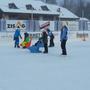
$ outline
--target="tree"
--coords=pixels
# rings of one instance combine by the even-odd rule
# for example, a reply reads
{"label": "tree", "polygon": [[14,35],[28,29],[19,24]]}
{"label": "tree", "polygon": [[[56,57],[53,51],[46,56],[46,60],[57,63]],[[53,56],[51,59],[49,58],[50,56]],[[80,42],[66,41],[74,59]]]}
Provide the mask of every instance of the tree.
{"label": "tree", "polygon": [[90,2],[88,2],[85,8],[84,14],[86,18],[87,17],[89,20],[90,18]]}

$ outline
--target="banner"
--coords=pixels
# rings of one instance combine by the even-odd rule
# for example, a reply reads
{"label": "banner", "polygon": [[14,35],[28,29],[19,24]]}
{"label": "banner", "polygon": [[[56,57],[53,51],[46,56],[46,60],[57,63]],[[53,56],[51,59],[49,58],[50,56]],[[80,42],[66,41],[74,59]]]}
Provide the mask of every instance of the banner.
{"label": "banner", "polygon": [[15,29],[19,26],[21,30],[22,31],[35,32],[40,31],[42,29],[48,28],[53,31],[58,29],[58,24],[54,21],[47,21],[33,20],[34,21],[30,20],[1,20],[0,23],[0,30],[3,31],[8,32],[6,31],[11,32],[15,31]]}
{"label": "banner", "polygon": [[53,31],[54,31],[55,27],[55,22],[53,21],[39,21],[40,29],[43,29],[48,28]]}
{"label": "banner", "polygon": [[26,20],[6,20],[6,31],[15,31],[15,29],[19,26],[22,31],[25,31],[26,29]]}

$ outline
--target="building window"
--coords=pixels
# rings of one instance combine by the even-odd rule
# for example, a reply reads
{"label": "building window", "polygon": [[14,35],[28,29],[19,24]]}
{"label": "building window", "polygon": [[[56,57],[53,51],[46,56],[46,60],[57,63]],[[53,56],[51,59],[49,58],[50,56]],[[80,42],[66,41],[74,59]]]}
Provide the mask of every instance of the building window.
{"label": "building window", "polygon": [[60,12],[60,8],[59,9],[58,7],[57,12]]}
{"label": "building window", "polygon": [[36,10],[31,6],[33,5],[29,4],[27,6],[26,4],[26,9],[29,10]]}
{"label": "building window", "polygon": [[10,9],[18,9],[18,7],[13,3],[9,3],[8,5]]}
{"label": "building window", "polygon": [[45,11],[49,11],[48,7],[46,6],[41,6],[41,9]]}

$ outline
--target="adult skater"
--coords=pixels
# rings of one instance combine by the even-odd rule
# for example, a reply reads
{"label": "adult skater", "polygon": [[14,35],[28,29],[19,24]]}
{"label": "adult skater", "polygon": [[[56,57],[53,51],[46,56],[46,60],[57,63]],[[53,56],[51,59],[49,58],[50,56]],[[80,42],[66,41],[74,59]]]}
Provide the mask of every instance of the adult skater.
{"label": "adult skater", "polygon": [[67,38],[68,29],[66,25],[63,25],[62,29],[61,27],[60,39],[61,43],[62,55],[67,55],[66,46],[66,44],[68,37]]}
{"label": "adult skater", "polygon": [[44,52],[42,53],[48,53],[48,36],[46,32],[46,31],[45,29],[42,33],[42,39],[44,46]]}

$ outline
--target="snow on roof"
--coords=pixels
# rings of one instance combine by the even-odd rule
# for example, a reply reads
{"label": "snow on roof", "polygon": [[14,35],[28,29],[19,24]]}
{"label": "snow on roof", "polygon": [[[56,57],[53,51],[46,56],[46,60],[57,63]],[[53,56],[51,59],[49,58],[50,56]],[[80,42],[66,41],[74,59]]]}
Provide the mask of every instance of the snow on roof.
{"label": "snow on roof", "polygon": [[[15,13],[27,13],[42,14],[49,14],[56,15],[60,15],[60,18],[79,18],[77,16],[68,10],[62,7],[56,6],[58,5],[47,4],[41,1],[29,0],[21,0],[23,1],[17,0],[2,0],[4,1],[0,2],[0,7],[3,12],[8,12],[12,13],[10,12]],[[13,3],[20,9],[9,9],[8,6],[9,3]],[[36,9],[34,10],[27,10],[26,7],[27,4],[31,4],[33,7],[34,8]],[[41,8],[41,6],[47,6],[49,10],[50,11],[43,11]],[[56,11],[60,8],[60,12]]]}
{"label": "snow on roof", "polygon": [[65,8],[61,7],[60,7],[56,5],[47,4],[49,8],[50,9],[54,11],[58,11],[56,10],[60,9],[59,15],[60,13],[60,18],[80,18]]}
{"label": "snow on roof", "polygon": [[61,7],[60,8],[61,10],[60,17],[65,18],[80,18],[65,8]]}
{"label": "snow on roof", "polygon": [[86,18],[82,18],[82,16],[79,20],[89,21],[90,20]]}

